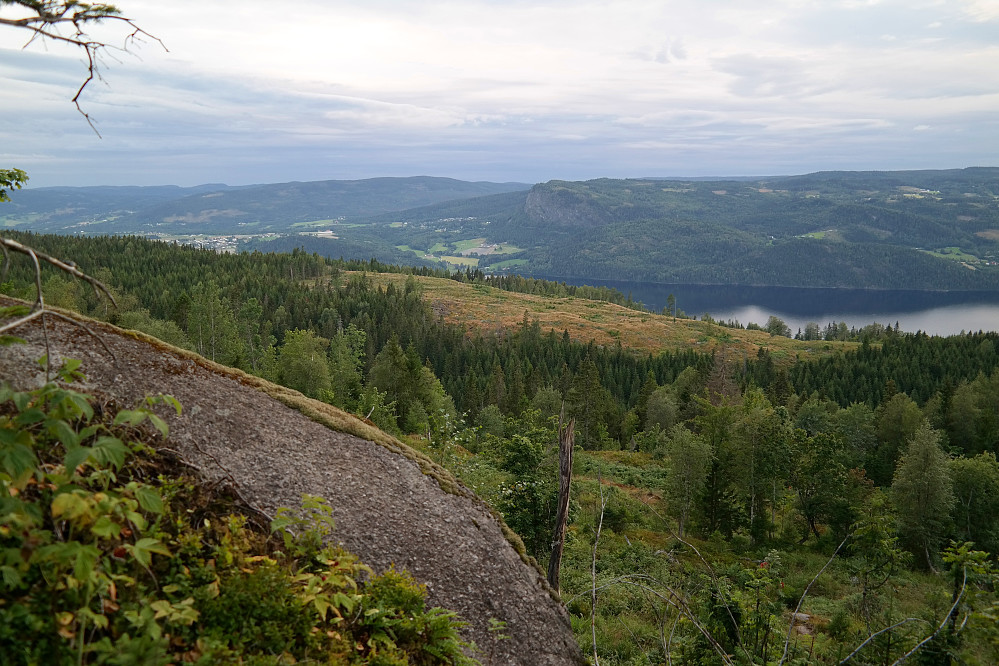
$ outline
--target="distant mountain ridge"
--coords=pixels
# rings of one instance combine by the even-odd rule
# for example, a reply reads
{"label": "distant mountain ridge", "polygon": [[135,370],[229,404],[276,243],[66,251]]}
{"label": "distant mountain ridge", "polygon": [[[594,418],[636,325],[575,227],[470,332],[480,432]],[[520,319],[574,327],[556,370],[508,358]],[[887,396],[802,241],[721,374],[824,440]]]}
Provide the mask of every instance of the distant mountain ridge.
{"label": "distant mountain ridge", "polygon": [[84,230],[90,233],[146,233],[159,231],[203,234],[286,230],[294,224],[346,217],[363,217],[442,202],[528,189],[531,185],[518,183],[469,182],[448,178],[416,176],[401,178],[381,178],[280,183],[243,186],[207,185],[185,188],[174,186],[130,187],[54,187],[23,190],[15,200],[1,211],[0,223],[25,229],[60,233],[72,230]]}
{"label": "distant mountain ridge", "polygon": [[[60,233],[131,233],[164,237],[240,235],[243,250],[286,251],[300,247],[332,257],[371,259],[400,264],[459,266],[487,271],[647,282],[873,288],[953,289],[999,289],[999,167],[975,167],[963,169],[912,171],[823,172],[801,175],[728,180],[680,179],[598,179],[581,182],[553,180],[531,186],[518,183],[472,183],[444,178],[423,177],[289,183],[229,188],[109,188],[98,190],[63,188],[19,192],[14,203],[0,207],[0,226]],[[216,249],[236,249],[232,239]],[[99,217],[100,206],[117,210]]]}

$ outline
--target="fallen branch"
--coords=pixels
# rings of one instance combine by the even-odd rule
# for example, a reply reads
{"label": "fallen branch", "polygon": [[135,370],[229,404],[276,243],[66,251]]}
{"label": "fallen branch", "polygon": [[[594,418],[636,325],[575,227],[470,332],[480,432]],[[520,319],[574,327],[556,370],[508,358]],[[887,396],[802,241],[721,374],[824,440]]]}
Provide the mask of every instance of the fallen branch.
{"label": "fallen branch", "polygon": [[937,629],[921,641],[908,652],[893,663],[892,666],[897,666],[902,663],[938,635],[947,623],[960,603],[965,593],[967,580],[967,567],[963,568],[963,578],[961,588],[952,606]]}
{"label": "fallen branch", "polygon": [[35,299],[28,313],[17,317],[0,326],[0,335],[24,325],[36,319],[40,319],[46,353],[45,358],[46,380],[50,379],[51,361],[51,351],[46,318],[50,316],[58,318],[82,329],[99,341],[104,349],[113,360],[117,361],[113,352],[103,339],[84,323],[55,311],[46,307],[41,280],[41,260],[68,274],[83,280],[91,285],[98,297],[103,293],[117,308],[117,303],[108,287],[98,280],[78,269],[74,263],[61,260],[10,239],[0,236],[0,245],[3,249],[4,261],[1,273],[6,276],[11,262],[10,250],[28,256],[33,263],[36,294]]}
{"label": "fallen branch", "polygon": [[594,666],[599,666],[599,662],[597,652],[596,629],[595,630],[597,596],[596,575],[596,554],[602,527],[603,520],[607,501],[604,496],[600,474],[598,469],[598,485],[600,493],[601,508],[592,551],[591,568],[592,583],[591,602],[591,625],[592,643]]}
{"label": "fallen branch", "polygon": [[910,622],[928,622],[920,618],[912,618],[910,617],[903,620],[872,634],[858,646],[849,655],[839,662],[838,666],[842,666],[847,663],[869,643],[878,636]]}
{"label": "fallen branch", "polygon": [[802,594],[791,617],[782,656],[777,666],[781,666],[787,658],[789,646],[795,624],[795,620],[806,597],[811,587],[834,560],[851,535],[849,533],[839,545],[826,563],[813,578]]}

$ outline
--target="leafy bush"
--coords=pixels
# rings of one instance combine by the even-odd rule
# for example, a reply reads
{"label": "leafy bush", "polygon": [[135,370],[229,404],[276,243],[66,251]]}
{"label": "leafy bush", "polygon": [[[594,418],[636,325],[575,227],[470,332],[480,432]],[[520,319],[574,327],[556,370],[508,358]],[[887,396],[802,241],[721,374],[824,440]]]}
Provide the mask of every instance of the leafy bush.
{"label": "leafy bush", "polygon": [[[351,553],[324,545],[333,530],[330,507],[320,498],[307,498],[299,511],[280,510],[272,528],[280,540],[252,528],[244,517],[224,515],[232,506],[195,484],[170,475],[170,463],[155,456],[148,442],[168,435],[167,424],[151,410],[158,402],[181,408],[171,397],[150,398],[137,409],[116,411],[96,408],[92,397],[52,382],[34,391],[20,392],[0,384],[0,654],[4,664],[164,664],[177,662],[267,664],[307,660],[315,663],[474,664],[462,651],[472,648],[457,635],[462,624],[451,611],[425,608],[424,589],[407,574],[393,570],[377,577]],[[80,377],[75,360],[59,371],[64,384]]]}

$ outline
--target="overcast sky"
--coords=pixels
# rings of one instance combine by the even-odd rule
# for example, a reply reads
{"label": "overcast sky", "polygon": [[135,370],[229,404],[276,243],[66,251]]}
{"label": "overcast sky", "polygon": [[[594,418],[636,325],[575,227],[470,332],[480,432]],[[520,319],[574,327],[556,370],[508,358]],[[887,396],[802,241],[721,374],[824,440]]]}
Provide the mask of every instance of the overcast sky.
{"label": "overcast sky", "polygon": [[[396,1],[120,0],[124,14],[161,39],[169,52],[149,40],[106,62],[103,81],[92,84],[81,99],[104,138],[98,138],[69,101],[86,74],[81,54],[37,42],[22,50],[27,34],[0,25],[0,166],[27,169],[33,185],[256,183],[426,174],[473,180],[538,182],[558,178],[789,174],[831,169],[912,169],[999,165],[999,0],[574,0],[538,2],[508,0]],[[120,43],[123,32],[109,28],[93,34]]]}

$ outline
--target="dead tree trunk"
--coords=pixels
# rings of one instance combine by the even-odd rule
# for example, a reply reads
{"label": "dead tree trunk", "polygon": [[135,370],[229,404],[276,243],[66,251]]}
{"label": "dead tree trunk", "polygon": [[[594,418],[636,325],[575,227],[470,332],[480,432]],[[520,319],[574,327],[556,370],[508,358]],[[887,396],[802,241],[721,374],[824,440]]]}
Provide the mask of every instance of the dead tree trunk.
{"label": "dead tree trunk", "polygon": [[572,464],[572,452],[574,444],[574,418],[563,428],[560,424],[559,433],[559,454],[560,466],[559,495],[555,526],[552,544],[552,551],[549,563],[547,577],[549,583],[555,591],[559,592],[559,575],[568,518]]}

